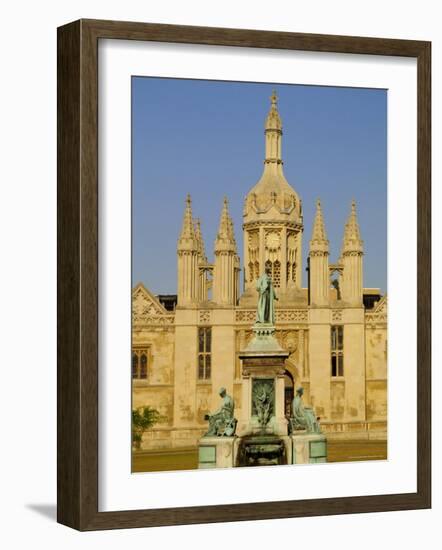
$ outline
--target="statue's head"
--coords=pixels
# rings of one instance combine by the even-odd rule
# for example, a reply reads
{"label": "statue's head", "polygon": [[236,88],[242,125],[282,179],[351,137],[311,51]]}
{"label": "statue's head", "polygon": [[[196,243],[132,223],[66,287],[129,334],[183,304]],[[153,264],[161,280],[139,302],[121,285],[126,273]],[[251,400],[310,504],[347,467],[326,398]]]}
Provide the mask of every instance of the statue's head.
{"label": "statue's head", "polygon": [[296,393],[300,396],[302,396],[304,392],[304,391],[303,387],[299,387],[296,391]]}
{"label": "statue's head", "polygon": [[226,393],[227,393],[225,388],[223,387],[222,386],[219,390],[219,394],[221,397],[225,397]]}
{"label": "statue's head", "polygon": [[268,265],[265,269],[265,271],[266,275],[271,276],[271,269]]}

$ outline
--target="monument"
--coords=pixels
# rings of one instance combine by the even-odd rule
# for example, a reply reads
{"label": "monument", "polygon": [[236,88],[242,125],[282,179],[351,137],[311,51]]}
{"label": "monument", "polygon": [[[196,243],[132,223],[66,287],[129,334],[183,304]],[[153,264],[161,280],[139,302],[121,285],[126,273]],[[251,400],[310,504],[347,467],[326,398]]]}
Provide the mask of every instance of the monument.
{"label": "monument", "polygon": [[218,393],[223,400],[221,407],[215,412],[206,416],[209,426],[207,433],[199,440],[199,468],[254,466],[326,462],[327,452],[326,438],[321,432],[319,421],[312,407],[305,406],[303,402],[303,388],[299,387],[293,400],[290,419],[286,419],[284,407],[284,390],[285,362],[289,355],[289,351],[284,350],[275,338],[275,302],[277,298],[272,281],[270,271],[267,271],[256,280],[256,289],[259,295],[258,300],[256,320],[252,328],[254,337],[246,348],[238,353],[242,364],[242,402],[241,415],[238,421],[234,418],[234,402],[223,387]]}

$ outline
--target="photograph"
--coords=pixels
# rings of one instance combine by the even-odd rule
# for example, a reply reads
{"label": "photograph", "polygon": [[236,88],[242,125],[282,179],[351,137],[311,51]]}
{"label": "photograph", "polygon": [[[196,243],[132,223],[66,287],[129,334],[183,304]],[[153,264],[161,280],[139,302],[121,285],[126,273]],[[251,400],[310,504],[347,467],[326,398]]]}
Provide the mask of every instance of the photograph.
{"label": "photograph", "polygon": [[321,463],[388,460],[387,199],[387,89],[363,88],[131,76],[132,235],[132,340],[130,364],[120,365],[132,378],[132,473],[238,467],[292,466]]}
{"label": "photograph", "polygon": [[[187,550],[268,549],[278,544],[332,550],[415,550],[441,539],[442,403],[436,389],[442,386],[442,285],[432,285],[441,264],[442,217],[436,208],[442,201],[442,171],[442,43],[440,3],[375,0],[366,6],[349,0],[208,2],[203,0],[35,2],[28,1],[3,4],[3,98],[2,229],[2,439],[3,549],[118,550],[127,546]],[[24,366],[16,367],[18,354],[31,358]],[[25,312],[32,321],[24,339]]]}

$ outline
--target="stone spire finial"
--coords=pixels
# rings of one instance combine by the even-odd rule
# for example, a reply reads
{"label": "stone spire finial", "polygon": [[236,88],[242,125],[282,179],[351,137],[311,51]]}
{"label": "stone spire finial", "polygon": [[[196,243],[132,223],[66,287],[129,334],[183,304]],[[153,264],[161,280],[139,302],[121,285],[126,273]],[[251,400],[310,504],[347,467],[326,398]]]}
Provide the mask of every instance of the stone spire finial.
{"label": "stone spire finial", "polygon": [[195,236],[197,243],[198,252],[199,260],[204,263],[207,263],[207,258],[205,253],[205,249],[204,242],[201,229],[201,222],[199,218],[195,220]]}
{"label": "stone spire finial", "polygon": [[213,299],[216,303],[226,305],[232,305],[236,304],[238,298],[239,280],[239,261],[236,252],[236,245],[234,235],[232,218],[230,217],[227,198],[225,197],[223,203],[218,232],[215,242],[214,253],[215,258],[213,276]]}
{"label": "stone spire finial", "polygon": [[218,237],[226,238],[230,238],[230,218],[228,210],[228,198],[224,196],[223,205],[218,233]]}
{"label": "stone spire finial", "polygon": [[183,247],[187,249],[191,248],[196,250],[197,244],[194,225],[193,220],[190,194],[188,194],[186,198],[186,204],[182,228],[178,243],[178,249]]}
{"label": "stone spire finial", "polygon": [[342,250],[343,255],[347,252],[363,252],[363,242],[361,238],[359,225],[358,222],[356,210],[356,201],[352,199],[351,210],[349,217],[345,226]]}
{"label": "stone spire finial", "polygon": [[227,212],[228,226],[228,238],[231,240],[235,247],[235,252],[236,250],[236,241],[235,237],[233,220],[230,214],[228,207],[228,201],[227,197],[224,198],[224,202],[223,211],[225,207]]}
{"label": "stone spire finial", "polygon": [[360,231],[356,211],[356,204],[353,199],[349,217],[345,226],[344,235],[341,252],[342,263],[343,267],[342,286],[341,292],[342,296],[342,300],[358,307],[362,307],[363,301],[363,242],[360,235]]}
{"label": "stone spire finial", "polygon": [[230,216],[228,206],[228,202],[227,197],[224,197],[223,206],[221,214],[219,226],[217,235],[215,243],[215,250],[228,250],[236,251],[236,244],[234,235],[233,222]]}
{"label": "stone spire finial", "polygon": [[328,260],[329,254],[329,243],[326,233],[321,204],[318,198],[316,205],[316,212],[313,226],[312,237],[310,241],[309,260],[309,287],[311,304],[316,307],[322,307],[327,305],[330,299],[329,292],[330,285],[329,272],[329,264]]}
{"label": "stone spire finial", "polygon": [[229,236],[233,243],[235,248],[235,253],[236,251],[236,241],[235,237],[234,230],[233,220],[229,214]]}
{"label": "stone spire finial", "polygon": [[270,98],[271,102],[271,107],[266,119],[265,127],[266,131],[270,130],[274,130],[281,131],[282,129],[282,124],[281,119],[278,112],[277,106],[277,102],[278,98],[275,90],[274,89]]}
{"label": "stone spire finial", "polygon": [[310,250],[315,250],[319,251],[328,252],[329,240],[328,242],[323,216],[321,204],[320,200],[318,198],[316,205],[316,212],[313,226],[312,237],[310,243]]}
{"label": "stone spire finial", "polygon": [[182,228],[177,247],[178,265],[177,275],[178,275],[178,306],[194,304],[198,301],[199,291],[199,282],[198,278],[199,274],[198,265],[198,246],[192,214],[191,201],[190,195],[187,196]]}
{"label": "stone spire finial", "polygon": [[320,199],[317,199],[316,206],[316,211],[313,229],[312,236],[312,241],[321,241],[319,242],[327,241],[328,243],[325,227],[322,210]]}

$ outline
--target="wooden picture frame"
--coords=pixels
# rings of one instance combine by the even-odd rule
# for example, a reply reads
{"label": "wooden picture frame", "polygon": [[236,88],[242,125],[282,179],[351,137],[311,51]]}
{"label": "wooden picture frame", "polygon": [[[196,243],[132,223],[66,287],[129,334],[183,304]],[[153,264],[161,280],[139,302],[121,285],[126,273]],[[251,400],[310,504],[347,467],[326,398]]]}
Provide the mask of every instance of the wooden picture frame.
{"label": "wooden picture frame", "polygon": [[[430,42],[323,35],[94,20],[80,20],[58,28],[58,412],[58,522],[80,530],[90,530],[217,522],[429,508],[431,504],[431,376],[430,372],[431,320],[430,240],[431,164],[431,46]],[[248,503],[243,504],[106,512],[98,512],[98,160],[98,43],[99,39],[116,39],[290,50],[413,57],[417,59],[418,83],[417,203],[418,215],[417,267],[418,271],[417,382],[417,413],[419,420],[417,434],[417,493]]]}

